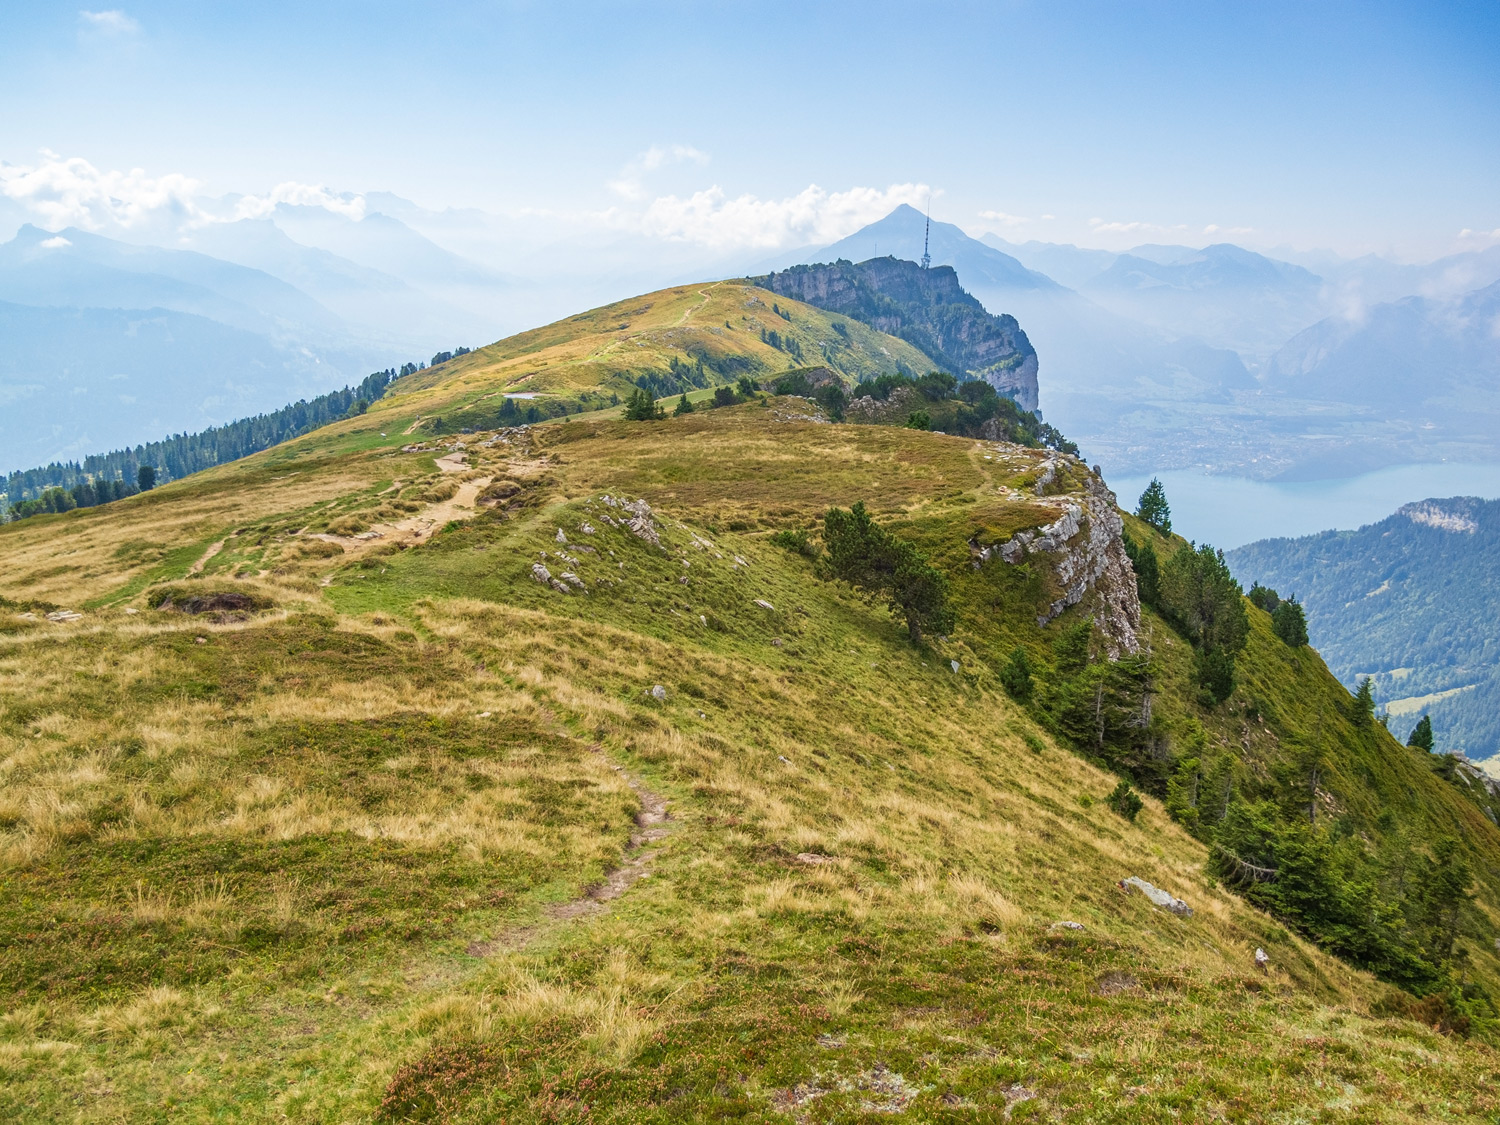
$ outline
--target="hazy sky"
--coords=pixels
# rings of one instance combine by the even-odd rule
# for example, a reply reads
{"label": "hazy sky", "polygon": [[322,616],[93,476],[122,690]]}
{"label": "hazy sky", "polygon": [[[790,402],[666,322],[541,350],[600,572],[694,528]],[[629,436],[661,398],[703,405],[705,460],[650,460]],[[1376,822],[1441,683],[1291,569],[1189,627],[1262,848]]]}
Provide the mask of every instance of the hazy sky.
{"label": "hazy sky", "polygon": [[732,248],[831,240],[899,202],[935,191],[934,215],[975,231],[1120,248],[1144,241],[1277,243],[1424,256],[1500,240],[1500,5],[1354,3],[807,3],[218,3],[129,0],[117,10],[11,0],[0,7],[0,192],[35,209],[80,192],[149,211],[228,191],[267,195],[280,185],[322,185],[334,192],[393,191],[430,207],[469,206],[510,213],[542,210],[563,226],[599,223]]}

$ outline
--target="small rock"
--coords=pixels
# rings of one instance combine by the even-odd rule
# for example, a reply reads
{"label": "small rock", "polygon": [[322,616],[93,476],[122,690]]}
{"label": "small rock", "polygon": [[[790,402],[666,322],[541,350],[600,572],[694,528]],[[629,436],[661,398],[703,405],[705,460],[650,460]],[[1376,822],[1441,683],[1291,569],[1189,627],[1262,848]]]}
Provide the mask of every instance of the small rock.
{"label": "small rock", "polygon": [[754,604],[764,609],[774,611],[774,607],[770,602],[763,599],[754,599]]}
{"label": "small rock", "polygon": [[834,859],[824,854],[803,852],[805,853],[798,853],[795,858],[799,862],[808,865],[823,865],[833,863]]}
{"label": "small rock", "polygon": [[1049,926],[1049,930],[1067,929],[1065,930],[1083,931],[1086,927],[1082,924],[1075,921],[1065,920],[1061,920],[1053,923]]}
{"label": "small rock", "polygon": [[699,615],[699,619],[701,624],[706,627],[707,625],[706,616],[702,615]]}
{"label": "small rock", "polygon": [[734,563],[738,566],[746,567],[748,568],[750,564],[738,555],[733,556]]}
{"label": "small rock", "polygon": [[778,754],[778,760],[786,764],[792,764],[790,760],[786,757]]}
{"label": "small rock", "polygon": [[207,638],[202,636],[196,636],[193,643],[202,645],[207,643]]}
{"label": "small rock", "polygon": [[592,535],[596,533],[596,529],[590,524],[585,522],[580,525],[580,530],[583,534]]}
{"label": "small rock", "polygon": [[657,684],[651,689],[650,694],[657,700],[662,701],[667,698],[667,691],[663,685]]}
{"label": "small rock", "polygon": [[128,615],[135,615],[139,613],[139,610],[133,607],[128,607],[123,611]]}
{"label": "small rock", "polygon": [[487,711],[481,713],[476,717],[481,718],[487,718],[491,717],[492,713]]}
{"label": "small rock", "polygon": [[571,594],[571,588],[558,579],[552,579],[550,585],[555,589],[565,594]]}
{"label": "small rock", "polygon": [[777,637],[772,639],[771,644],[776,647],[782,647],[784,643],[781,638]]}
{"label": "small rock", "polygon": [[1270,960],[1266,952],[1261,948],[1257,947],[1254,954],[1254,959],[1256,967],[1263,973],[1267,972]]}
{"label": "small rock", "polygon": [[567,543],[567,539],[563,529],[558,528],[556,532],[555,540],[559,543],[565,544]]}
{"label": "small rock", "polygon": [[956,660],[950,660],[950,665],[952,670],[956,675],[960,670],[960,663]]}
{"label": "small rock", "polygon": [[547,567],[539,563],[534,563],[531,568],[532,575],[535,580],[545,585],[552,581],[552,577]]}
{"label": "small rock", "polygon": [[1183,917],[1190,917],[1193,913],[1192,909],[1183,901],[1139,878],[1133,876],[1119,882],[1122,889],[1137,888],[1153,903]]}
{"label": "small rock", "polygon": [[574,572],[562,572],[560,577],[565,581],[574,586],[580,588],[585,587],[583,582]]}

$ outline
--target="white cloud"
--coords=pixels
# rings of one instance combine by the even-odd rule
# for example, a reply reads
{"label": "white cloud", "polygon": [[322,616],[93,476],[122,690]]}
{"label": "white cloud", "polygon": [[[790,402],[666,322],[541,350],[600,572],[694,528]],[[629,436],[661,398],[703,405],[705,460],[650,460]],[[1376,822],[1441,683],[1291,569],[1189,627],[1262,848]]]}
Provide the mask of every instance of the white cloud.
{"label": "white cloud", "polygon": [[716,250],[747,248],[769,249],[835,241],[882,217],[903,202],[918,207],[926,205],[931,190],[924,184],[897,184],[885,189],[862,187],[831,193],[815,184],[788,198],[763,200],[749,194],[731,198],[717,185],[683,198],[673,195],[658,197],[638,216],[616,210],[608,213],[615,225],[634,226],[640,233],[672,241],[690,242]]}
{"label": "white cloud", "polygon": [[65,237],[59,235],[41,241],[39,245],[44,248],[52,249],[65,247],[72,245],[71,241]]}
{"label": "white cloud", "polygon": [[264,196],[247,195],[236,202],[233,218],[262,218],[274,212],[277,205],[320,206],[330,211],[357,221],[362,220],[366,212],[366,201],[362,195],[347,193],[335,194],[322,185],[308,185],[289,181],[278,185]]}
{"label": "white cloud", "polygon": [[239,196],[230,208],[204,194],[203,182],[175,172],[152,178],[141,169],[102,171],[83,158],[65,158],[44,149],[35,165],[16,165],[0,162],[0,195],[23,205],[38,225],[53,231],[70,225],[97,232],[117,228],[139,231],[154,228],[168,232],[181,232],[215,223],[268,216],[281,203],[321,207],[358,221],[367,213],[363,195],[334,193],[324,186],[285,181],[266,194]]}
{"label": "white cloud", "polygon": [[1500,241],[1500,228],[1489,231],[1465,228],[1460,231],[1458,236],[1460,240]]}
{"label": "white cloud", "polygon": [[607,183],[610,190],[628,200],[640,200],[645,198],[646,192],[644,182],[645,175],[667,166],[685,163],[704,165],[711,159],[709,155],[690,145],[674,144],[669,146],[654,145],[635,157],[622,168],[617,178]]}
{"label": "white cloud", "polygon": [[1244,226],[1223,227],[1218,224],[1208,224],[1203,230],[1203,234],[1210,235],[1222,234],[1239,236],[1254,233],[1255,228]]}
{"label": "white cloud", "polygon": [[154,179],[140,169],[102,172],[83,158],[65,158],[44,149],[36,165],[0,164],[0,194],[21,204],[39,220],[39,225],[52,230],[71,225],[95,231],[114,225],[131,228],[162,220],[180,224],[207,220],[195,199],[201,192],[201,182],[174,172]]}
{"label": "white cloud", "polygon": [[111,10],[95,11],[83,10],[79,12],[80,21],[88,28],[106,35],[117,36],[132,35],[140,31],[140,24],[121,10]]}

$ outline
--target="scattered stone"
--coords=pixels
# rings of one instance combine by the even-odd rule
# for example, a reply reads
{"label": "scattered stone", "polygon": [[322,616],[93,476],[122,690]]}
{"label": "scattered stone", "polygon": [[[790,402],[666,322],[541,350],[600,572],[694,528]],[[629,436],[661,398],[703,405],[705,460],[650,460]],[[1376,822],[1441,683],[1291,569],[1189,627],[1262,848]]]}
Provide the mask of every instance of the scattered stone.
{"label": "scattered stone", "polygon": [[1075,921],[1065,920],[1061,920],[1053,923],[1049,926],[1049,930],[1054,930],[1063,929],[1077,931],[1082,931],[1086,929],[1084,925]]}
{"label": "scattered stone", "polygon": [[194,643],[202,645],[208,643],[206,637],[200,636],[194,637]]}
{"label": "scattered stone", "polygon": [[953,673],[957,674],[960,670],[960,663],[956,660],[950,660],[950,665]]}
{"label": "scattered stone", "polygon": [[369,530],[364,532],[354,534],[352,538],[365,541],[376,539],[383,537],[383,533],[373,530]]}
{"label": "scattered stone", "polygon": [[825,1033],[818,1036],[816,1041],[819,1046],[825,1049],[841,1049],[846,1045],[846,1041],[844,1037],[835,1035],[830,1033]]}
{"label": "scattered stone", "polygon": [[784,642],[781,638],[777,637],[772,639],[771,644],[775,647],[783,647]]}
{"label": "scattered stone", "polygon": [[596,529],[590,524],[585,522],[580,525],[581,533],[589,535],[596,534]]}
{"label": "scattered stone", "polygon": [[833,858],[823,854],[803,852],[805,853],[798,853],[795,858],[799,862],[808,865],[821,865],[830,864],[836,862]]}
{"label": "scattered stone", "polygon": [[1119,882],[1121,889],[1137,888],[1154,904],[1182,917],[1190,917],[1193,913],[1192,909],[1183,901],[1137,877],[1133,876]]}
{"label": "scattered stone", "polygon": [[622,508],[632,516],[626,522],[626,527],[639,538],[657,547],[661,546],[659,533],[653,520],[652,510],[643,499],[639,499],[632,504],[621,504]]}
{"label": "scattered stone", "polygon": [[768,601],[761,599],[755,599],[754,604],[764,609],[774,611],[774,606]]}
{"label": "scattered stone", "polygon": [[699,615],[699,619],[701,624],[705,627],[707,627],[706,615]]}
{"label": "scattered stone", "polygon": [[651,689],[650,693],[652,697],[660,701],[664,701],[667,697],[667,691],[663,685],[657,684]]}
{"label": "scattered stone", "polygon": [[52,611],[46,615],[46,620],[55,623],[68,623],[82,619],[83,614],[75,611],[65,610]]}
{"label": "scattered stone", "polygon": [[570,587],[558,579],[554,578],[550,583],[553,588],[565,594],[573,593]]}
{"label": "scattered stone", "polygon": [[123,610],[128,615],[135,615],[139,613],[139,610],[133,607],[128,607]]}
{"label": "scattered stone", "polygon": [[778,754],[778,760],[786,764],[792,764],[789,758]]}
{"label": "scattered stone", "polygon": [[1263,948],[1257,947],[1254,954],[1254,961],[1257,968],[1263,973],[1267,972],[1270,961],[1269,957]]}
{"label": "scattered stone", "polygon": [[492,713],[487,711],[481,713],[476,717],[481,718],[487,718],[491,717]]}
{"label": "scattered stone", "polygon": [[33,613],[28,611],[16,615],[20,620],[34,621],[38,620],[37,616]]}
{"label": "scattered stone", "polygon": [[532,576],[535,580],[545,585],[551,583],[552,577],[546,566],[540,563],[533,563],[531,569]]}
{"label": "scattered stone", "polygon": [[584,584],[577,574],[569,571],[564,571],[560,576],[563,580],[578,588],[583,589]]}
{"label": "scattered stone", "polygon": [[558,528],[556,532],[555,541],[561,544],[567,544],[567,538],[562,528]]}
{"label": "scattered stone", "polygon": [[737,566],[739,566],[748,568],[750,564],[741,557],[737,555],[732,555],[734,562]]}

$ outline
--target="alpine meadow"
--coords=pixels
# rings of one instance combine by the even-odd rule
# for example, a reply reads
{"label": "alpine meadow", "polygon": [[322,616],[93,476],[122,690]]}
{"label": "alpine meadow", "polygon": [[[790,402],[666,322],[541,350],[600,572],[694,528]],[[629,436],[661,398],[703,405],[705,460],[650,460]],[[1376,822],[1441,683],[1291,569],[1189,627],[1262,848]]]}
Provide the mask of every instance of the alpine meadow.
{"label": "alpine meadow", "polygon": [[1036,352],[1015,319],[988,315],[939,268],[885,260],[663,288],[368,383],[338,418],[267,429],[262,449],[88,506],[30,513],[0,528],[0,1118],[31,1122],[667,1122],[688,1121],[1493,1122],[1500,1113],[1500,832],[1490,789],[1449,778],[1332,674],[1280,598],[1246,597],[1218,551],[1173,532],[1167,495],[1117,498],[1064,434],[1035,416]]}

